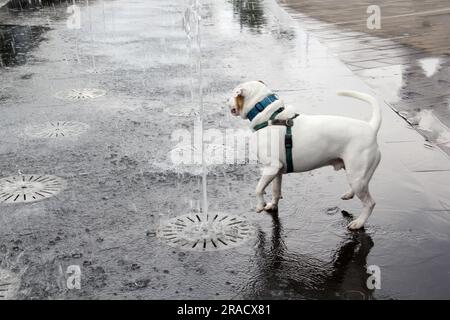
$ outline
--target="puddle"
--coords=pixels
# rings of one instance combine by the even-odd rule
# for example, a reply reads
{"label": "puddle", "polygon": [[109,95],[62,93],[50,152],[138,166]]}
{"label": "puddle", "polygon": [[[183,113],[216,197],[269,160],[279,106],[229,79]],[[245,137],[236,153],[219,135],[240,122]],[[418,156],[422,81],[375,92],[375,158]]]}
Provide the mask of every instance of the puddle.
{"label": "puddle", "polygon": [[[74,3],[74,2],[79,5],[84,4],[87,0],[30,0],[10,0],[6,6],[9,10],[14,11],[35,11],[47,7],[53,7],[60,6],[64,5],[65,7],[70,5]],[[96,0],[88,0],[89,2],[93,2]]]}
{"label": "puddle", "polygon": [[450,141],[449,137],[450,115],[448,111],[450,103],[450,59],[445,57],[431,57],[420,59],[411,59],[407,65],[398,65],[386,67],[363,70],[355,72],[360,76],[373,88],[379,91],[396,112],[418,130],[426,139],[442,148],[448,154],[450,154]]}
{"label": "puddle", "polygon": [[247,0],[233,0],[229,1],[233,6],[233,13],[238,22],[241,27],[247,27],[250,31],[255,32],[260,32],[265,31],[265,29],[267,22],[264,9],[264,5],[262,1],[256,0],[249,1]]}
{"label": "puddle", "polygon": [[[425,138],[438,146],[450,155],[450,142],[448,138],[450,130],[450,113],[448,112],[450,104],[450,47],[447,40],[449,36],[448,19],[450,12],[444,1],[436,1],[434,10],[440,14],[431,14],[429,4],[420,2],[406,1],[402,7],[388,5],[388,1],[382,0],[380,5],[383,9],[382,28],[370,30],[366,26],[364,16],[359,13],[365,12],[366,4],[351,0],[349,6],[334,7],[315,0],[308,4],[298,0],[285,0],[279,2],[284,6],[288,7],[291,14],[307,29],[316,36],[352,70],[385,99],[400,115],[411,123]],[[433,31],[429,30],[432,25]]]}
{"label": "puddle", "polygon": [[42,26],[31,26],[9,25],[0,25],[0,67],[9,67],[26,64],[30,58],[29,57],[29,53],[43,41],[45,32],[49,31],[50,28]]}
{"label": "puddle", "polygon": [[[368,277],[367,270],[367,260],[374,243],[371,236],[363,231],[346,237],[333,249],[331,261],[323,260],[307,253],[289,250],[289,246],[286,242],[287,227],[282,224],[277,215],[272,215],[273,222],[271,230],[266,234],[258,234],[260,241],[256,246],[254,260],[254,266],[250,271],[252,278],[241,290],[244,298],[251,299],[355,299],[369,300],[373,298],[374,290],[367,289],[366,282]],[[350,293],[358,292],[356,296]]]}

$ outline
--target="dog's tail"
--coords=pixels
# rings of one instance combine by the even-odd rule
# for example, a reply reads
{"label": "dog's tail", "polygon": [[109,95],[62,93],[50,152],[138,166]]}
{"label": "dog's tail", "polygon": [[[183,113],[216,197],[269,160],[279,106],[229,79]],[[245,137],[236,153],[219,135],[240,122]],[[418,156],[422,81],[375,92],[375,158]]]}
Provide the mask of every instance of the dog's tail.
{"label": "dog's tail", "polygon": [[338,91],[337,94],[341,96],[346,96],[351,97],[367,102],[372,106],[373,110],[371,120],[370,118],[369,123],[373,128],[376,134],[377,134],[382,122],[381,110],[376,99],[372,96],[368,94],[363,93],[349,90],[350,91]]}

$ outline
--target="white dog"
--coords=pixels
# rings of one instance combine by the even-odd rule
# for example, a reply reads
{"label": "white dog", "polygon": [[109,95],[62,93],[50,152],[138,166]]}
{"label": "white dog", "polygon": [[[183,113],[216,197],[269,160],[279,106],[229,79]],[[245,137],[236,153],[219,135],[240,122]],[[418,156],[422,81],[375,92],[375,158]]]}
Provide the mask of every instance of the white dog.
{"label": "white dog", "polygon": [[[257,203],[256,212],[277,210],[278,202],[281,197],[281,190],[282,174],[289,172],[305,172],[331,164],[336,170],[345,169],[350,188],[341,198],[345,200],[352,199],[356,193],[363,205],[363,210],[360,216],[348,224],[348,229],[358,229],[363,227],[373,210],[375,203],[370,194],[368,184],[380,161],[381,157],[377,142],[377,134],[381,124],[381,112],[375,98],[369,95],[353,91],[344,91],[337,94],[355,98],[370,103],[373,109],[372,117],[369,122],[339,116],[321,115],[307,115],[301,114],[296,117],[295,112],[288,107],[261,81],[252,81],[241,84],[234,89],[234,95],[229,101],[230,110],[233,115],[248,119],[253,130],[258,130],[258,161],[264,165],[263,174],[256,188]],[[264,190],[273,180],[273,197],[271,202],[266,204],[264,200]],[[288,126],[292,133],[292,143],[285,145],[285,135],[288,131]],[[275,160],[273,149],[274,136],[277,150]],[[269,141],[272,141],[272,148]]]}

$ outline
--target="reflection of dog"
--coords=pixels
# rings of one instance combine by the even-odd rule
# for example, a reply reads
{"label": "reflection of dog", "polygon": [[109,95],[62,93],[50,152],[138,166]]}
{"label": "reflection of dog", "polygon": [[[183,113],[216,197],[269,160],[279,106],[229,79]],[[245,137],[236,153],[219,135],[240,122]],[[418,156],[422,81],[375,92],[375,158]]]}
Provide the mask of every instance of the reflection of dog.
{"label": "reflection of dog", "polygon": [[[358,229],[362,227],[372,213],[375,203],[370,194],[368,184],[381,158],[377,143],[377,134],[381,124],[381,112],[375,98],[369,95],[352,91],[346,91],[338,94],[359,99],[371,103],[373,110],[372,116],[369,122],[344,117],[323,115],[302,115],[295,117],[294,111],[284,105],[283,101],[277,98],[267,86],[260,81],[252,81],[241,84],[234,89],[234,95],[229,101],[230,110],[233,115],[250,119],[252,129],[267,125],[258,132],[258,160],[264,165],[263,174],[256,188],[257,204],[256,211],[260,212],[264,210],[276,210],[281,196],[281,182],[283,173],[287,173],[290,161],[286,158],[292,157],[293,172],[305,172],[327,165],[331,165],[337,170],[345,168],[350,188],[341,198],[345,200],[351,199],[356,194],[363,204],[363,210],[360,216],[348,224],[349,229]],[[286,119],[292,119],[292,149],[288,153],[285,148],[285,136],[288,126],[284,125]],[[273,199],[267,205],[264,201],[264,190],[273,180]],[[273,156],[273,149],[269,150],[270,140],[277,136],[276,143],[278,147],[277,156]]]}
{"label": "reflection of dog", "polygon": [[242,288],[242,292],[245,299],[271,299],[275,298],[292,299],[373,299],[373,290],[369,289],[367,285],[368,273],[366,268],[367,258],[374,244],[370,236],[363,231],[349,233],[345,239],[333,253],[331,261],[325,261],[317,259],[308,255],[289,251],[284,242],[283,228],[276,213],[272,213],[273,222],[271,235],[267,236],[261,230],[258,235],[258,243],[256,249],[255,270],[250,273],[254,275]]}

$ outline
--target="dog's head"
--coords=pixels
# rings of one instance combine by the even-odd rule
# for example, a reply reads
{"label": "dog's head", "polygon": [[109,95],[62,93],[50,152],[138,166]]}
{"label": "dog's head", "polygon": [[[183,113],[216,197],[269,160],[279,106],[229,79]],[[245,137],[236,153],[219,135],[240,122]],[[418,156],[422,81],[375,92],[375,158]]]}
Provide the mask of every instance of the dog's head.
{"label": "dog's head", "polygon": [[228,103],[231,114],[235,116],[240,116],[245,119],[248,113],[253,107],[257,103],[273,92],[261,81],[249,81],[239,85],[233,90],[233,94]]}

